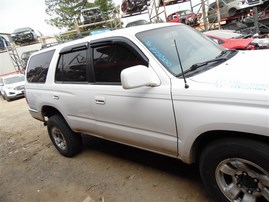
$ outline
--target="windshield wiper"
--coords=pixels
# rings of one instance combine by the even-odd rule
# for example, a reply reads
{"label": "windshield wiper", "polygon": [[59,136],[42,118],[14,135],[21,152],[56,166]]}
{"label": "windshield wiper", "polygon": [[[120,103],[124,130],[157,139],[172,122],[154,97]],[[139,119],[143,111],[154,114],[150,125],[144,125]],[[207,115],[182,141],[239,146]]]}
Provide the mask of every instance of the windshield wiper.
{"label": "windshield wiper", "polygon": [[227,59],[227,57],[217,57],[217,58],[203,62],[194,64],[184,73],[186,73],[190,71],[196,70],[198,68],[209,64],[212,63],[224,61],[228,60]]}
{"label": "windshield wiper", "polygon": [[230,52],[230,50],[225,50],[221,51],[221,53],[215,58],[223,58],[226,54]]}

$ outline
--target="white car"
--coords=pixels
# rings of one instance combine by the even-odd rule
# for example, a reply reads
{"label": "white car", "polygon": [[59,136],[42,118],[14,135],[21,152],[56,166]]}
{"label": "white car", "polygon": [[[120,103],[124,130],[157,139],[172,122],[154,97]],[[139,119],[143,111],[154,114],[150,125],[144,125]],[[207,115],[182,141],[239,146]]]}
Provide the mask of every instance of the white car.
{"label": "white car", "polygon": [[10,75],[1,77],[0,80],[0,88],[1,94],[4,100],[10,101],[10,100],[22,97],[24,97],[25,78],[26,77],[22,74],[17,74],[13,75]]}
{"label": "white car", "polygon": [[188,164],[195,163],[199,165],[202,180],[205,186],[218,202],[238,201],[242,202],[259,201],[269,201],[269,73],[268,62],[269,50],[242,51],[226,50],[201,33],[186,25],[178,23],[159,23],[132,27],[99,34],[45,49],[33,54],[30,58],[26,70],[26,97],[31,115],[47,125],[48,134],[56,149],[64,156],[71,157],[80,152],[83,147],[81,134],[91,135],[176,158]]}

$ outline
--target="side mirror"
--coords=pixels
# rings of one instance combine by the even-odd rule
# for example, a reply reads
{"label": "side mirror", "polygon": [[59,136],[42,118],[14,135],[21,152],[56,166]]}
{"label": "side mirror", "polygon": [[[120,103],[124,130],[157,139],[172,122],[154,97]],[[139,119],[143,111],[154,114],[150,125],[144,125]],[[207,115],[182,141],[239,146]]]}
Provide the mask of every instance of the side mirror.
{"label": "side mirror", "polygon": [[121,79],[122,87],[125,89],[131,89],[140,87],[145,86],[150,86],[152,87],[159,86],[161,82],[160,81],[160,80],[156,74],[156,73],[147,67],[142,65],[138,65],[123,70],[121,73]]}

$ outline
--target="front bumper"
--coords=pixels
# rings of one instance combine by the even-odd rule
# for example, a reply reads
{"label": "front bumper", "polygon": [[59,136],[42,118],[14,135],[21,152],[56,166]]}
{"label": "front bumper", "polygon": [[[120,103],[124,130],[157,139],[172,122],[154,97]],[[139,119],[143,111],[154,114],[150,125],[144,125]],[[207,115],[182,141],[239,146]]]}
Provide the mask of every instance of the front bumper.
{"label": "front bumper", "polygon": [[14,99],[24,97],[25,93],[24,95],[24,89],[22,90],[10,90],[5,92],[6,97],[9,99]]}
{"label": "front bumper", "polygon": [[13,41],[19,43],[27,42],[34,41],[34,38],[32,34],[30,32],[29,34],[19,35],[15,35],[17,36],[13,37]]}

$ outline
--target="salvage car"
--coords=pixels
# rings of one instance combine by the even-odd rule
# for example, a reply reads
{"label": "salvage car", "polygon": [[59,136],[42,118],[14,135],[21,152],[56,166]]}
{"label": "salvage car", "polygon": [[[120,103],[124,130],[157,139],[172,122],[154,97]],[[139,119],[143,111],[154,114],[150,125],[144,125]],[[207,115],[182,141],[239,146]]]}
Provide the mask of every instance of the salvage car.
{"label": "salvage car", "polygon": [[241,13],[247,13],[252,7],[257,6],[263,4],[263,1],[261,0],[220,0],[214,2],[209,5],[208,12],[207,17],[208,15],[208,20],[210,23],[217,22],[218,20],[217,13],[218,15],[217,2],[219,2],[219,8],[220,18],[222,19],[231,17]]}
{"label": "salvage car", "polygon": [[88,24],[97,22],[104,21],[104,19],[102,11],[100,7],[93,7],[91,8],[86,8],[81,10],[81,18],[82,24]]}
{"label": "salvage car", "polygon": [[267,38],[254,38],[247,35],[242,34],[234,32],[234,30],[212,30],[208,31],[203,32],[214,41],[219,44],[226,48],[230,49],[243,50],[249,50],[264,49],[269,48],[269,39]]}
{"label": "salvage car", "polygon": [[24,28],[19,28],[15,30],[14,31],[11,35],[12,40],[14,41],[16,45],[19,45],[32,42],[33,43],[37,42],[38,38],[37,34],[35,32],[32,28],[28,27],[22,27]]}
{"label": "salvage car", "polygon": [[128,145],[176,158],[188,164],[197,163],[204,186],[217,202],[240,201],[269,201],[269,99],[268,60],[269,50],[243,51],[227,50],[190,26],[179,23],[159,23],[137,26],[86,37],[45,49],[33,54],[30,58],[26,70],[26,97],[30,113],[32,117],[45,123],[51,141],[60,154],[67,157],[73,157],[83,149],[82,134],[86,134]]}
{"label": "salvage car", "polygon": [[137,20],[127,23],[128,24],[124,27],[129,27],[141,25],[149,24],[151,23],[143,19],[139,19],[141,20]]}
{"label": "salvage car", "polygon": [[145,0],[122,0],[121,9],[123,13],[132,15],[134,13],[138,13],[146,10],[147,8],[147,2],[149,1]]}
{"label": "salvage car", "polygon": [[13,99],[24,97],[24,96],[25,76],[22,74],[15,74],[4,76],[0,78],[0,88],[1,94],[4,100],[9,101]]}
{"label": "salvage car", "polygon": [[29,50],[31,51],[26,51],[21,54],[22,66],[23,69],[25,69],[29,58],[33,53],[39,51],[37,50]]}
{"label": "salvage car", "polygon": [[168,16],[167,18],[168,22],[173,22],[182,23],[193,26],[198,25],[199,25],[199,19],[201,18],[201,14],[199,13],[195,13],[189,10],[182,10],[173,13],[169,15]]}
{"label": "salvage car", "polygon": [[4,37],[0,36],[0,51],[4,51],[8,49],[6,48],[11,45],[10,44]]}

